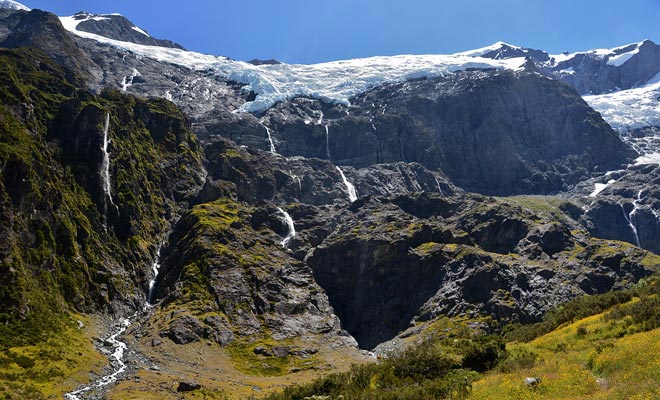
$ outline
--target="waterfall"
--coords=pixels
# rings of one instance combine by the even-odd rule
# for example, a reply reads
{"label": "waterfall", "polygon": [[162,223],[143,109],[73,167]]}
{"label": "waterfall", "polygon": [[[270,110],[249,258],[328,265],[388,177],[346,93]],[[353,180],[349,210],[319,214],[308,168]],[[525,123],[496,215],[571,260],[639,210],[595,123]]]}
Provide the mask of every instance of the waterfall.
{"label": "waterfall", "polygon": [[259,121],[260,125],[261,125],[265,128],[267,135],[267,136],[269,143],[269,149],[270,153],[275,154],[277,154],[275,146],[274,141],[271,134],[271,129],[267,126],[265,125],[263,121]]}
{"label": "waterfall", "polygon": [[325,129],[326,137],[326,155],[329,161],[331,158],[329,147],[329,129],[327,125],[324,125]]}
{"label": "waterfall", "polygon": [[296,233],[293,220],[291,216],[285,211],[279,207],[277,209],[283,217],[283,221],[287,224],[288,228],[288,232],[285,238],[281,241],[281,245],[287,249],[291,240],[295,237]]}
{"label": "waterfall", "polygon": [[301,180],[298,176],[294,174],[290,171],[289,170],[289,174],[295,182],[297,182],[299,190],[299,193],[302,193],[302,185]]}
{"label": "waterfall", "polygon": [[437,178],[438,177],[434,177],[439,193],[444,195],[443,191],[442,191],[440,183]]}
{"label": "waterfall", "polygon": [[323,124],[324,118],[324,114],[321,110],[319,117],[317,121],[317,125],[323,125],[325,130],[326,142],[326,155],[328,160],[332,159],[331,158],[329,147],[329,128],[327,124]]}
{"label": "waterfall", "polygon": [[401,160],[404,162],[406,162],[404,150],[404,147],[403,142],[401,137],[399,135],[400,148],[400,152]]}
{"label": "waterfall", "polygon": [[349,199],[351,203],[357,200],[357,193],[354,185],[348,181],[343,172],[338,165],[336,168],[339,172],[346,187],[348,193]]}
{"label": "waterfall", "polygon": [[[103,139],[103,144],[101,149],[103,153],[103,158],[101,168],[101,176],[103,180],[103,189],[104,193],[111,204],[118,210],[117,206],[114,202],[112,197],[111,188],[110,163],[110,153],[108,152],[109,138],[108,139],[109,130],[110,114],[106,112],[103,131],[104,138]],[[107,218],[107,205],[105,212]]]}
{"label": "waterfall", "polygon": [[615,179],[611,179],[604,183],[595,183],[594,185],[594,189],[589,196],[590,197],[595,197],[599,194],[609,186],[616,182],[616,180]]}
{"label": "waterfall", "polygon": [[160,267],[160,258],[161,250],[163,243],[158,246],[156,255],[154,261],[152,265],[153,277],[149,283],[148,291],[147,296],[147,306],[152,304],[155,293],[155,286]]}
{"label": "waterfall", "polygon": [[137,77],[141,75],[139,71],[137,69],[133,68],[132,74],[129,76],[124,76],[121,83],[121,90],[125,92],[127,91],[128,87],[132,86],[135,77]]}
{"label": "waterfall", "polygon": [[644,189],[643,189],[638,192],[637,199],[633,201],[633,208],[630,213],[626,214],[625,210],[621,204],[624,215],[624,219],[625,218],[634,235],[637,246],[641,248],[641,245],[639,236],[635,221],[635,217],[637,212],[640,208],[639,203],[641,200]]}
{"label": "waterfall", "polygon": [[653,214],[656,219],[659,224],[660,222],[660,212],[657,211],[653,209],[651,209],[652,214]]}

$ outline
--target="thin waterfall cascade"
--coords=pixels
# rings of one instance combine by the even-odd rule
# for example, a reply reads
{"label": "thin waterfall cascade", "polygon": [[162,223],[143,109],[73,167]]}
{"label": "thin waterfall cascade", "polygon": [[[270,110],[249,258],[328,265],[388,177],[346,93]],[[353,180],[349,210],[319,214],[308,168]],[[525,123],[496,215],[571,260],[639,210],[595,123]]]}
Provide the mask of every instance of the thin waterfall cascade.
{"label": "thin waterfall cascade", "polygon": [[329,129],[328,125],[324,125],[325,129],[326,137],[326,155],[329,160],[331,159],[330,151],[329,146]]}
{"label": "thin waterfall cascade", "polygon": [[114,203],[111,190],[110,160],[110,154],[108,150],[110,140],[108,136],[109,136],[109,132],[110,114],[106,112],[103,131],[103,144],[101,149],[103,154],[101,169],[101,175],[103,182],[103,189],[104,193],[111,204],[116,208],[118,208],[116,204]]}
{"label": "thin waterfall cascade", "polygon": [[621,206],[624,216],[624,217],[634,235],[635,239],[635,244],[641,248],[641,245],[638,230],[636,224],[636,215],[640,207],[639,203],[640,203],[644,190],[643,189],[638,192],[637,199],[633,201],[633,208],[630,213],[626,213],[625,209],[622,204]]}
{"label": "thin waterfall cascade", "polygon": [[302,191],[302,185],[300,177],[299,177],[291,172],[290,170],[289,173],[289,174],[296,183],[297,181],[298,188],[300,194]]}
{"label": "thin waterfall cascade", "polygon": [[440,183],[437,178],[438,177],[434,177],[438,190],[439,193],[444,195],[443,191],[442,191]]}
{"label": "thin waterfall cascade", "polygon": [[654,216],[658,222],[659,224],[660,222],[660,212],[657,211],[653,209],[651,209],[651,211]]}
{"label": "thin waterfall cascade", "polygon": [[272,133],[271,129],[262,122],[259,123],[265,128],[267,135],[267,136],[269,143],[269,149],[270,153],[274,154],[278,154],[275,147],[274,140],[272,137]]}
{"label": "thin waterfall cascade", "polygon": [[133,68],[132,74],[128,76],[124,76],[121,83],[121,91],[126,92],[129,87],[133,85],[134,79],[136,77],[142,76],[141,75],[140,73],[137,69]]}
{"label": "thin waterfall cascade", "polygon": [[638,233],[637,229],[635,225],[631,220],[629,215],[633,213],[631,212],[630,214],[626,213],[625,209],[622,204],[621,206],[624,217],[630,228],[635,238],[635,244],[639,247],[641,247]]}
{"label": "thin waterfall cascade", "polygon": [[285,211],[279,207],[277,209],[282,216],[284,221],[287,225],[288,229],[288,232],[285,238],[281,242],[281,244],[284,248],[288,248],[291,240],[295,237],[296,233],[295,229],[294,222],[291,216]]}
{"label": "thin waterfall cascade", "polygon": [[326,156],[329,161],[331,158],[329,146],[329,128],[327,124],[324,124],[324,115],[322,111],[321,111],[319,117],[317,121],[317,125],[323,125],[325,130],[326,142]]}
{"label": "thin waterfall cascade", "polygon": [[345,175],[338,165],[336,168],[340,174],[344,184],[345,184],[348,194],[350,203],[357,201],[357,193],[354,185],[348,181]]}
{"label": "thin waterfall cascade", "polygon": [[158,247],[154,261],[152,265],[153,277],[150,281],[149,284],[147,296],[147,306],[152,305],[154,299],[156,284],[156,282],[161,265],[160,262],[161,249],[163,244]]}

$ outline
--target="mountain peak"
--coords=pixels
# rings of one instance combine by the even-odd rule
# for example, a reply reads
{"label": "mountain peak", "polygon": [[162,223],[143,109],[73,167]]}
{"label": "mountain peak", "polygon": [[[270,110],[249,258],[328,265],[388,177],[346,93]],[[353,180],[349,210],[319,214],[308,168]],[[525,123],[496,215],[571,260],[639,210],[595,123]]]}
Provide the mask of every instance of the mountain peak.
{"label": "mountain peak", "polygon": [[19,10],[27,11],[31,11],[32,10],[28,7],[18,2],[11,0],[0,0],[0,8],[6,9]]}
{"label": "mountain peak", "polygon": [[94,14],[83,11],[81,11],[69,17],[60,17],[60,19],[67,30],[74,32],[84,32],[114,40],[145,45],[183,49],[183,47],[171,41],[156,39],[152,37],[145,31],[120,14],[115,13],[111,14]]}

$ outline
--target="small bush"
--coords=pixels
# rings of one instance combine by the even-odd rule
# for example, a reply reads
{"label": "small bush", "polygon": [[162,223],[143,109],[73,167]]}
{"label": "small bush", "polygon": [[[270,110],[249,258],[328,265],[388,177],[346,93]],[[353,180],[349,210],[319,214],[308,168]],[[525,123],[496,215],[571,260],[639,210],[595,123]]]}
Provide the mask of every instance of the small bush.
{"label": "small bush", "polygon": [[507,352],[505,358],[501,360],[497,367],[498,371],[506,373],[511,372],[521,369],[529,369],[535,366],[539,355],[533,351],[523,347],[517,347]]}
{"label": "small bush", "polygon": [[505,343],[501,336],[490,335],[492,336],[480,336],[465,342],[464,347],[464,354],[462,362],[462,367],[476,371],[481,372],[494,368],[505,355]]}

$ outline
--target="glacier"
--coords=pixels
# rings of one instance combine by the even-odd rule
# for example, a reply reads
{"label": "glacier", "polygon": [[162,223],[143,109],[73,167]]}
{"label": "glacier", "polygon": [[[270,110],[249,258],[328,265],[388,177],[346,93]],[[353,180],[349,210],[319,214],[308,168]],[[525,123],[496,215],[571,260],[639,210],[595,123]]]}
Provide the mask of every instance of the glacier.
{"label": "glacier", "polygon": [[343,60],[309,65],[295,64],[256,65],[223,57],[171,48],[143,45],[115,40],[91,33],[77,30],[77,26],[87,18],[97,18],[102,16],[77,16],[59,17],[66,30],[80,37],[94,40],[162,62],[178,65],[194,70],[210,70],[222,78],[246,85],[244,89],[257,93],[255,100],[244,104],[235,111],[256,113],[267,109],[276,103],[300,96],[308,96],[332,103],[349,105],[350,98],[382,84],[427,77],[436,77],[468,69],[502,69],[519,70],[525,62],[524,58],[515,58],[504,60],[496,60],[463,54],[443,55],[404,55]]}

